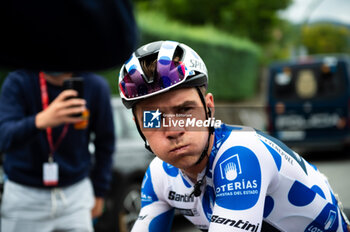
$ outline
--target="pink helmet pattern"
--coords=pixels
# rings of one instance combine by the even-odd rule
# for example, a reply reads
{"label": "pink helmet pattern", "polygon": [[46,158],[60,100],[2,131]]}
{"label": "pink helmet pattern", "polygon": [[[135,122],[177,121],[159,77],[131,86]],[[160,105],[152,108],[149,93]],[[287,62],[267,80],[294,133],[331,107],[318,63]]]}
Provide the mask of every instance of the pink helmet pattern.
{"label": "pink helmet pattern", "polygon": [[[120,95],[126,108],[131,108],[139,101],[145,98],[159,94],[174,88],[193,87],[207,85],[208,81],[208,76],[206,67],[203,61],[195,51],[186,45],[175,41],[159,41],[147,44],[146,44],[135,51],[130,58],[122,67],[119,76],[119,83]],[[149,58],[151,55],[157,62],[156,74],[153,76],[146,76],[141,67],[140,61]],[[180,60],[177,62],[173,61],[174,54],[180,54]]]}

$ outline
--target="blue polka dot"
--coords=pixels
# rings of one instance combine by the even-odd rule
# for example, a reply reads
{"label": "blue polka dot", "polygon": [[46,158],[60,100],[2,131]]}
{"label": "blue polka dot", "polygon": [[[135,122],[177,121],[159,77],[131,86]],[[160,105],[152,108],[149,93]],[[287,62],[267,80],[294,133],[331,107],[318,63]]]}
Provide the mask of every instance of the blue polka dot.
{"label": "blue polka dot", "polygon": [[274,201],[272,197],[270,196],[266,196],[265,200],[264,211],[263,216],[264,218],[268,217],[272,210],[273,210],[274,206]]}
{"label": "blue polka dot", "polygon": [[324,192],[322,190],[319,186],[315,185],[313,186],[312,186],[311,190],[312,190],[318,194],[323,198],[326,199],[325,196]]}
{"label": "blue polka dot", "polygon": [[169,49],[173,49],[174,47],[172,44],[168,43],[163,43],[162,46],[162,48]]}
{"label": "blue polka dot", "polygon": [[171,61],[170,57],[164,56],[163,56],[159,58],[159,63],[162,65],[169,65]]}
{"label": "blue polka dot", "polygon": [[171,85],[171,81],[169,77],[165,76],[162,76],[162,81],[163,83],[162,84],[164,88],[169,87]]}
{"label": "blue polka dot", "polygon": [[215,204],[215,194],[214,189],[210,186],[207,185],[205,189],[205,190],[202,201],[202,205],[206,218],[207,216],[208,221],[210,221],[212,214],[212,208],[211,206]]}
{"label": "blue polka dot", "polygon": [[175,167],[171,165],[166,163],[167,162],[163,162],[163,168],[166,173],[170,176],[175,177],[177,176],[179,172],[178,168]]}
{"label": "blue polka dot", "polygon": [[184,185],[188,188],[191,188],[192,187],[188,182],[185,178],[184,180],[184,177],[181,175]]}
{"label": "blue polka dot", "polygon": [[130,75],[134,74],[137,69],[136,65],[132,65],[129,69],[128,72]]}
{"label": "blue polka dot", "polygon": [[174,217],[174,213],[175,209],[173,207],[172,209],[160,214],[152,219],[152,220],[149,225],[149,231],[170,231],[172,223],[168,223],[171,222],[173,217]]}
{"label": "blue polka dot", "polygon": [[288,194],[288,199],[292,205],[299,206],[299,207],[308,205],[309,204],[313,201],[316,195],[316,193],[303,184],[298,181],[295,181],[290,190]]}

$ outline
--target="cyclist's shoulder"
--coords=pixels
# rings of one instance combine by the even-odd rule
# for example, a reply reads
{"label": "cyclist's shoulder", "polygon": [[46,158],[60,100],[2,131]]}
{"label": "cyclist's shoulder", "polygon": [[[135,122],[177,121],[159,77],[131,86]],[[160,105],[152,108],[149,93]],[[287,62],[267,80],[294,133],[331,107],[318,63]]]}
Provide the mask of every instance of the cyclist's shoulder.
{"label": "cyclist's shoulder", "polygon": [[[220,142],[220,139],[216,138],[214,148],[211,157],[211,162],[210,169],[213,170],[214,175],[214,179],[218,178],[224,180],[225,174],[227,172],[229,173],[238,172],[234,174],[239,174],[243,177],[247,174],[256,173],[260,173],[262,160],[266,160],[266,154],[268,151],[263,144],[258,134],[259,133],[255,128],[244,126],[226,126],[222,128],[231,133],[227,136],[222,136],[227,138]],[[263,162],[265,166],[270,164],[270,162]]]}
{"label": "cyclist's shoulder", "polygon": [[260,149],[263,147],[267,147],[270,152],[271,147],[276,150],[280,153],[282,152],[290,154],[295,153],[281,141],[264,132],[248,126],[226,125],[224,124],[220,129],[215,131],[217,133],[214,146],[217,148],[218,154],[222,153],[229,149],[232,149],[232,147],[244,147],[254,151],[258,154],[265,153]]}
{"label": "cyclist's shoulder", "polygon": [[219,156],[229,150],[235,149],[239,147],[243,147],[249,149],[254,149],[257,145],[261,145],[261,141],[257,135],[258,134],[257,130],[251,127],[239,125],[231,125],[223,124],[221,127],[215,130],[215,140],[214,144],[213,149],[215,156]]}
{"label": "cyclist's shoulder", "polygon": [[256,139],[256,134],[259,132],[255,128],[247,126],[241,125],[236,125],[222,124],[220,128],[216,128],[215,131],[216,143],[220,143],[228,141],[235,144],[236,143],[244,141],[245,140],[238,139],[243,137],[246,139],[248,138],[249,140]]}
{"label": "cyclist's shoulder", "polygon": [[184,181],[181,177],[181,173],[180,169],[174,166],[163,161],[157,157],[152,160],[145,174],[144,181],[144,185],[152,186],[151,188],[149,187],[144,189],[151,189],[159,195],[167,194],[165,190],[163,189],[167,186],[178,187],[183,185]]}
{"label": "cyclist's shoulder", "polygon": [[180,169],[170,164],[169,164],[157,157],[155,157],[151,162],[148,169],[152,174],[153,177],[158,179],[161,178],[176,177],[180,173]]}

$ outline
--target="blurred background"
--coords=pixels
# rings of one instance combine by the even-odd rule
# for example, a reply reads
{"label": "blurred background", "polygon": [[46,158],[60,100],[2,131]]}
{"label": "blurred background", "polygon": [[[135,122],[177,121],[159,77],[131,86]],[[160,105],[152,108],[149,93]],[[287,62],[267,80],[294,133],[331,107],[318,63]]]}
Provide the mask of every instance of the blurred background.
{"label": "blurred background", "polygon": [[[252,98],[259,92],[264,69],[273,61],[290,59],[311,54],[344,53],[350,53],[350,17],[347,13],[350,7],[348,0],[282,0],[278,1],[270,0],[263,1],[257,0],[237,0],[233,1],[223,0],[214,1],[208,0],[194,0],[189,2],[184,0],[132,0],[133,10],[136,19],[138,32],[138,41],[136,47],[154,40],[175,40],[188,44],[201,55],[208,68],[211,82],[210,90],[216,96],[216,100],[232,102]],[[110,64],[110,68],[101,70],[97,68],[91,71],[98,71],[108,79],[113,93],[118,94],[116,79],[120,67]],[[5,66],[0,74],[0,83],[4,79],[8,70]]]}
{"label": "blurred background", "polygon": [[[136,47],[155,40],[174,40],[187,44],[199,53],[209,69],[209,91],[214,94],[217,107],[216,117],[229,123],[249,125],[272,134],[290,145],[328,176],[335,191],[339,193],[345,207],[350,208],[350,181],[345,181],[350,165],[350,151],[347,146],[350,139],[350,63],[347,57],[350,53],[350,1],[346,0],[215,0],[132,0],[132,4],[137,27],[138,39]],[[139,206],[139,185],[147,165],[153,156],[141,150],[143,144],[128,119],[129,115],[121,109],[118,94],[117,79],[120,66],[112,63],[107,67],[92,67],[90,71],[95,71],[107,79],[113,94],[118,136],[122,138],[117,144],[117,150],[114,168],[114,178],[112,190],[106,202],[106,213],[96,223],[97,231],[128,231],[130,225],[136,217]],[[324,82],[330,78],[341,87],[332,89],[330,96],[317,94]],[[197,231],[185,222],[175,222],[174,231]],[[0,86],[5,78],[11,67],[2,66],[0,72]],[[286,98],[280,98],[276,91],[284,91],[286,89],[293,93]],[[324,146],[319,149],[331,136],[338,143]],[[283,120],[293,123],[286,128],[280,127]],[[330,125],[322,125],[326,121],[335,121]],[[304,80],[299,89],[299,80]],[[126,186],[121,192],[120,185]],[[133,160],[141,161],[134,164]]]}

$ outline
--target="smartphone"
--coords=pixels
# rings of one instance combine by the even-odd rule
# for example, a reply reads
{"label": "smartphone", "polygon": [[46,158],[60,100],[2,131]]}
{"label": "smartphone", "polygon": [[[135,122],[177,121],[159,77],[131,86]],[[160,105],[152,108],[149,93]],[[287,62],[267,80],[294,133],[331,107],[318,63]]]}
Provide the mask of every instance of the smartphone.
{"label": "smartphone", "polygon": [[84,93],[84,79],[81,77],[74,77],[64,80],[63,85],[63,86],[65,90],[70,89],[76,90],[78,93],[77,99],[78,98],[85,98],[83,97]]}
{"label": "smartphone", "polygon": [[[74,77],[64,80],[63,85],[64,90],[71,89],[72,89],[78,92],[78,94],[76,98],[84,98],[84,79],[81,77]],[[81,114],[75,114],[72,116],[76,117],[80,117],[83,115]],[[67,100],[69,99],[71,98],[67,98]]]}

